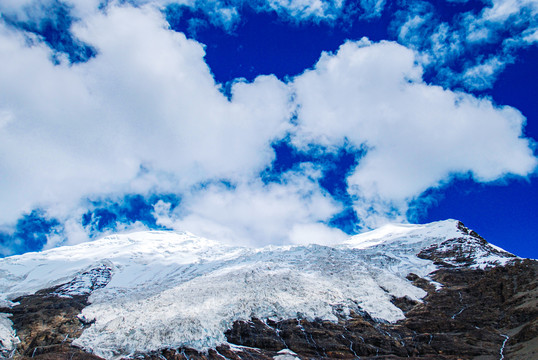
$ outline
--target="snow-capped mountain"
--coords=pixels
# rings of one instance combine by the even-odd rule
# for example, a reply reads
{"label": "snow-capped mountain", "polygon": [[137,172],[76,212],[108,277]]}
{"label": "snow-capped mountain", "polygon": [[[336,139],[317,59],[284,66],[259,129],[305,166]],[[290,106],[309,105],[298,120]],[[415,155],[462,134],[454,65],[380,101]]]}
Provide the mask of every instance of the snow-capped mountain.
{"label": "snow-capped mountain", "polygon": [[[443,285],[434,281],[430,274],[441,268],[487,269],[514,261],[517,257],[489,243],[454,219],[423,225],[387,225],[374,231],[354,236],[341,244],[333,246],[320,245],[268,247],[257,249],[231,246],[183,232],[143,232],[108,236],[93,242],[0,259],[0,299],[6,309],[15,306],[14,300],[51,288],[49,295],[59,298],[89,296],[89,303],[78,317],[86,327],[71,344],[107,360],[150,353],[165,349],[188,348],[203,352],[229,342],[225,334],[238,321],[260,319],[268,326],[272,322],[294,319],[307,321],[326,320],[334,323],[353,314],[362,314],[377,323],[395,323],[406,318],[404,311],[393,299],[402,299],[414,303],[421,303],[427,294],[427,289],[419,287],[408,275],[426,279],[439,289]],[[19,340],[7,315],[0,313],[0,341],[3,354],[13,354]]]}

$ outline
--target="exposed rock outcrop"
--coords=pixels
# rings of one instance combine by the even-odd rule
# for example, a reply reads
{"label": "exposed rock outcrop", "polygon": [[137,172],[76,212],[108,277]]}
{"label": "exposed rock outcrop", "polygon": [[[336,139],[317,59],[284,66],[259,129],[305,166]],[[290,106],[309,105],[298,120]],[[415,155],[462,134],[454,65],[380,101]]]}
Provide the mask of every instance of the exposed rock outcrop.
{"label": "exposed rock outcrop", "polygon": [[61,297],[55,294],[56,288],[40,291],[33,295],[15,299],[19,304],[11,308],[2,308],[0,312],[8,312],[12,314],[11,319],[20,341],[14,355],[14,359],[78,359],[98,359],[98,358],[79,349],[71,346],[71,341],[81,335],[85,325],[76,317],[87,304],[87,295],[77,295],[70,297]]}

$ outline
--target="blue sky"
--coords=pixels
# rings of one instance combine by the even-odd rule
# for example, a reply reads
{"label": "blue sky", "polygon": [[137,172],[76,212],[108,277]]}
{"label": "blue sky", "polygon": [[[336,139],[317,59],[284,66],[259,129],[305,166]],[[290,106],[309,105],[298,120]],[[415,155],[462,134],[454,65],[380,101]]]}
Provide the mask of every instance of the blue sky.
{"label": "blue sky", "polygon": [[243,245],[338,242],[347,236],[391,222],[427,222],[456,217],[495,244],[524,257],[538,258],[538,191],[536,145],[538,134],[538,67],[538,6],[535,1],[333,1],[311,0],[202,1],[148,0],[118,1],[26,0],[2,2],[0,29],[0,211],[0,252],[3,256],[87,241],[111,232],[150,229],[186,230],[200,235]]}

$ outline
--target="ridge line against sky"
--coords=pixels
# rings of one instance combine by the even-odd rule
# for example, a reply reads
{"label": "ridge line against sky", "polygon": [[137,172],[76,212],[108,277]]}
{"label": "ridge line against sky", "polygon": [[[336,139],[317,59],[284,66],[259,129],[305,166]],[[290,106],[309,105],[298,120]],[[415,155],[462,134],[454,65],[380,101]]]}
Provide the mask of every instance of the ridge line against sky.
{"label": "ridge line against sky", "polygon": [[184,229],[202,236],[242,244],[335,243],[351,234],[390,222],[423,221],[458,218],[496,244],[521,256],[538,257],[536,238],[538,192],[536,146],[538,111],[532,94],[537,92],[538,5],[536,1],[369,1],[274,0],[262,1],[107,1],[11,0],[0,3],[0,254],[7,255],[85,241],[111,232],[138,229]]}

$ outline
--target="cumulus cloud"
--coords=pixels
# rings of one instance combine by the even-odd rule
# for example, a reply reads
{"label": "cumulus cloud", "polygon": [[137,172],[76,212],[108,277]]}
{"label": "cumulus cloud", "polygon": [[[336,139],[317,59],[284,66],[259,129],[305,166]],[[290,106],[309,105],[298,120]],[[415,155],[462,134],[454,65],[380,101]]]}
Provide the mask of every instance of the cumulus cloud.
{"label": "cumulus cloud", "polygon": [[[109,4],[104,11],[92,11],[90,4],[70,29],[74,37],[96,49],[95,57],[75,63],[57,54],[34,34],[0,23],[0,199],[0,224],[15,223],[21,214],[40,208],[46,213],[33,219],[39,224],[53,224],[54,233],[47,238],[47,247],[87,240],[92,234],[80,221],[93,199],[117,198],[127,194],[174,193],[180,201],[174,206],[165,199],[152,204],[156,223],[164,227],[191,231],[207,237],[245,244],[337,242],[346,235],[328,224],[351,202],[363,226],[374,226],[388,220],[405,220],[407,205],[429,188],[442,185],[455,176],[468,173],[477,181],[493,181],[510,174],[526,177],[536,166],[532,142],[521,135],[525,119],[516,109],[494,105],[491,101],[424,83],[421,55],[395,42],[348,41],[334,54],[324,53],[315,67],[285,82],[271,75],[261,75],[251,82],[235,80],[227,97],[221,84],[216,83],[204,58],[204,46],[169,28],[160,7]],[[348,199],[334,198],[321,186],[325,164],[310,159],[266,180],[261,174],[275,161],[274,142],[287,142],[301,153],[336,153],[343,150],[360,153],[358,162],[346,176]],[[271,6],[286,6],[316,13],[314,9],[325,9],[320,1],[285,2],[273,1]],[[128,229],[148,226],[131,220]],[[487,79],[489,68],[475,69]],[[122,230],[123,223],[113,225],[114,230]],[[332,1],[333,6],[341,6],[344,2]]]}
{"label": "cumulus cloud", "polygon": [[314,68],[297,77],[293,84],[299,105],[297,127],[292,143],[303,149],[315,144],[330,148],[347,143],[357,148],[366,147],[367,151],[347,180],[349,193],[355,198],[355,208],[361,219],[373,227],[391,217],[404,217],[408,203],[429,188],[438,186],[457,174],[471,174],[475,180],[486,182],[501,178],[508,174],[524,176],[535,170],[537,162],[531,150],[531,143],[521,135],[525,118],[514,108],[496,106],[488,99],[479,99],[470,95],[427,84],[422,81],[422,67],[417,64],[414,52],[393,42],[370,43],[365,40],[343,44],[336,54],[324,54]]}
{"label": "cumulus cloud", "polygon": [[[273,141],[283,138],[291,126],[289,121],[293,107],[289,86],[272,76],[260,76],[250,83],[239,80],[232,85],[231,100],[223,95],[203,59],[204,51],[202,45],[168,29],[160,13],[150,7],[111,7],[104,13],[94,13],[72,29],[78,38],[94,46],[99,54],[87,62],[74,65],[66,61],[55,65],[50,61],[51,49],[38,42],[29,45],[25,35],[1,25],[2,53],[2,122],[1,163],[6,176],[1,178],[1,195],[7,205],[1,208],[2,222],[14,221],[21,212],[27,212],[37,206],[45,208],[49,216],[63,220],[67,243],[76,243],[89,238],[89,232],[79,224],[83,211],[78,205],[87,197],[97,198],[111,194],[173,191],[185,194],[180,214],[163,214],[174,219],[168,226],[185,228],[219,238],[252,243],[289,242],[293,231],[293,239],[299,239],[302,232],[294,225],[327,227],[323,224],[339,209],[339,205],[323,192],[312,175],[288,175],[282,184],[265,185],[256,179],[260,172],[270,164],[275,155],[270,145]],[[195,184],[221,179],[240,184],[231,189],[214,186],[191,189]],[[54,233],[46,247],[62,243],[61,237]],[[335,229],[326,234],[342,235]]]}
{"label": "cumulus cloud", "polygon": [[11,175],[1,179],[1,197],[11,206],[2,208],[2,218],[10,221],[15,213],[31,209],[34,204],[75,201],[83,194],[129,191],[132,185],[138,191],[147,191],[153,187],[172,186],[176,189],[184,189],[200,181],[213,178],[226,178],[232,181],[259,172],[271,162],[274,156],[270,143],[287,131],[289,117],[288,88],[273,76],[261,76],[251,83],[237,81],[232,88],[232,97],[229,101],[220,91],[203,59],[204,53],[202,45],[168,29],[160,13],[150,8],[113,7],[105,14],[95,14],[74,30],[77,35],[97,48],[99,56],[85,63],[74,65],[63,63],[55,66],[49,59],[50,50],[42,44],[28,45],[24,36],[2,26],[0,30],[1,40],[1,104],[3,118],[1,150],[2,173]]}
{"label": "cumulus cloud", "polygon": [[[240,243],[248,245],[296,243],[323,243],[334,242],[343,237],[344,233],[336,229],[331,229],[324,223],[341,210],[341,206],[319,187],[318,181],[321,172],[309,166],[305,166],[301,170],[285,173],[279,183],[264,184],[258,180],[232,187],[221,184],[211,184],[202,191],[195,191],[188,194],[182,199],[182,204],[174,211],[170,212],[167,204],[162,202],[156,205],[155,212],[159,223],[177,229],[188,229],[192,232],[211,238],[216,238],[233,243]],[[318,235],[313,235],[318,230]]]}

